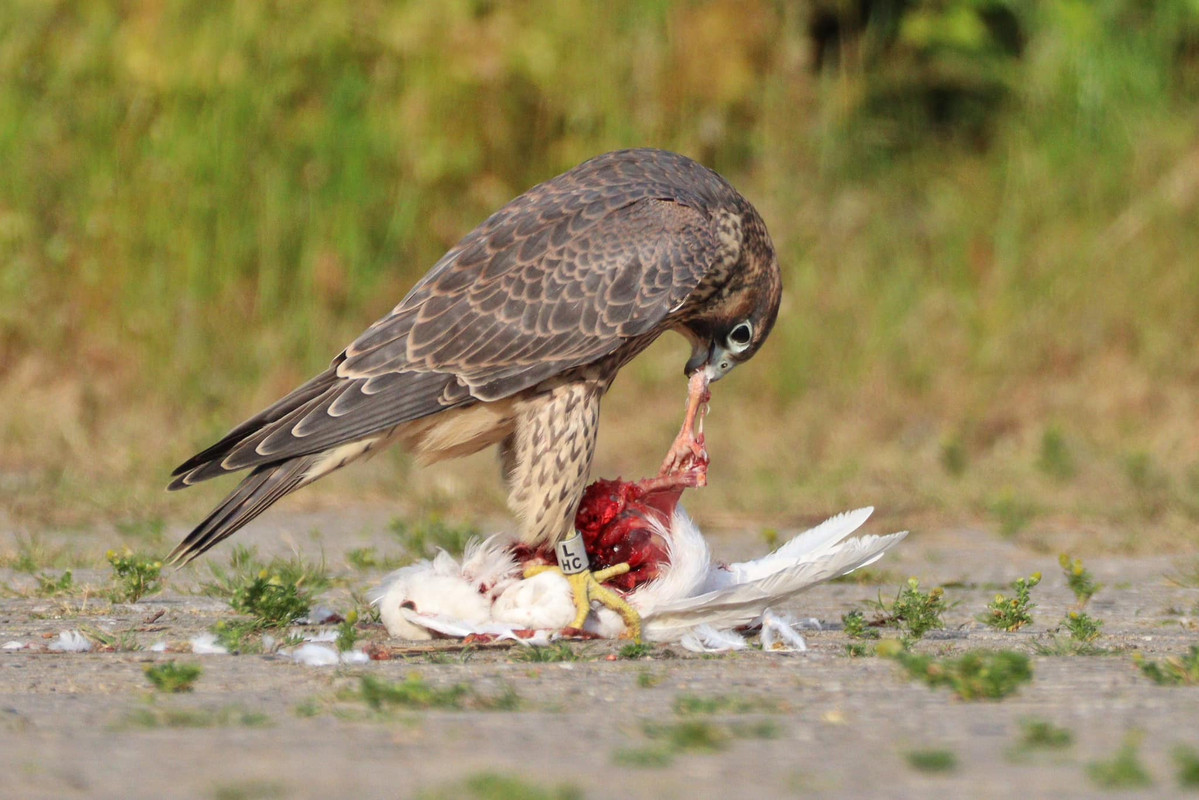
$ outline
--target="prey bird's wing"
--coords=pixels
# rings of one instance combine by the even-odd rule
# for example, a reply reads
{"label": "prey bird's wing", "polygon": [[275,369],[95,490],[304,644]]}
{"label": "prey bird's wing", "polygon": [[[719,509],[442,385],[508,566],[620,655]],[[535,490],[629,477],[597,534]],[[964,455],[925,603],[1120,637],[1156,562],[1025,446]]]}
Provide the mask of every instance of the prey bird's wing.
{"label": "prey bird's wing", "polygon": [[264,466],[323,452],[449,408],[508,397],[552,377],[609,355],[629,340],[671,326],[670,317],[700,283],[710,266],[727,258],[714,223],[699,201],[664,180],[656,183],[637,171],[625,176],[614,167],[607,184],[581,172],[599,158],[526,193],[496,213],[447,254],[392,312],[372,326],[333,361],[331,367],[175,469],[174,490],[228,472]]}
{"label": "prey bird's wing", "polygon": [[906,531],[883,536],[868,535],[854,538],[809,554],[795,554],[790,564],[777,564],[770,574],[752,578],[739,583],[726,584],[698,595],[661,603],[643,615],[646,636],[663,640],[697,624],[705,623],[720,627],[735,627],[752,623],[767,607],[775,607],[812,586],[872,563],[880,558],[884,552],[906,536]]}

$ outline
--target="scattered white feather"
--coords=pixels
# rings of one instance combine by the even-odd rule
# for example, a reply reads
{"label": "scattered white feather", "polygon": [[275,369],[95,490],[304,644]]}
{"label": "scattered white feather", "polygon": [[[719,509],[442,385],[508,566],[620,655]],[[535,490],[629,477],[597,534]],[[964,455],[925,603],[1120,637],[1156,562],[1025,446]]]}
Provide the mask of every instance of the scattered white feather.
{"label": "scattered white feather", "polygon": [[324,645],[311,642],[307,642],[294,648],[283,652],[283,654],[297,663],[306,666],[332,666],[340,664],[358,664],[365,663],[370,660],[367,654],[359,650],[351,650],[341,653]]}
{"label": "scattered white feather", "polygon": [[324,629],[315,633],[303,635],[304,642],[323,643],[327,643],[336,641],[338,637],[338,631],[331,629]]}
{"label": "scattered white feather", "polygon": [[366,653],[360,650],[353,649],[340,653],[340,660],[342,664],[357,664],[368,663],[371,657]]}
{"label": "scattered white feather", "polygon": [[228,650],[224,646],[219,644],[215,635],[211,633],[203,633],[191,638],[190,643],[192,653],[198,655],[221,655],[228,654]]}
{"label": "scattered white feather", "polygon": [[326,666],[337,665],[340,661],[339,654],[333,649],[322,645],[309,642],[301,645],[291,650],[286,655],[300,664],[310,666]]}
{"label": "scattered white feather", "polygon": [[762,614],[760,641],[763,650],[770,652],[804,652],[808,649],[805,640],[794,628],[797,623],[787,615],[777,614],[768,608]]}
{"label": "scattered white feather", "polygon": [[168,648],[168,645],[166,641],[158,641],[153,644],[148,648],[150,652],[166,652]]}
{"label": "scattered white feather", "polygon": [[89,652],[92,648],[92,644],[83,634],[76,630],[62,631],[57,638],[48,645],[48,650],[55,652]]}
{"label": "scattered white feather", "polygon": [[746,649],[748,645],[745,639],[739,634],[730,630],[722,630],[708,624],[701,624],[693,627],[679,638],[679,643],[683,648],[693,652],[702,653],[713,653],[726,652]]}
{"label": "scattered white feather", "polygon": [[24,643],[14,640],[5,643],[4,645],[0,646],[0,650],[11,651],[19,650],[25,647]]}
{"label": "scattered white feather", "polygon": [[520,566],[509,549],[507,539],[499,535],[494,535],[482,541],[472,538],[465,546],[461,571],[462,576],[475,588],[480,591],[487,590],[494,595],[499,593],[505,586],[520,578]]}
{"label": "scattered white feather", "polygon": [[[803,650],[807,647],[795,627],[820,627],[813,619],[800,623],[776,615],[767,623],[766,612],[810,587],[872,563],[906,536],[906,532],[848,538],[867,520],[873,509],[865,508],[840,514],[796,536],[766,557],[726,566],[713,565],[706,539],[686,514],[678,508],[669,526],[650,520],[668,546],[669,564],[658,578],[640,586],[626,598],[642,616],[644,637],[650,641],[678,641],[700,652],[717,652],[746,646],[734,629],[763,625],[771,649]],[[525,580],[504,539],[495,536],[468,544],[461,563],[443,551],[435,557],[393,572],[371,593],[370,600],[379,607],[382,621],[393,637],[427,640],[436,636],[461,637],[476,633],[524,640],[516,631],[548,632],[534,642],[550,642],[549,632],[556,632],[573,622],[574,612],[569,585],[561,575],[549,571]],[[624,623],[612,609],[594,607],[584,629],[601,636],[613,638],[623,633]]]}

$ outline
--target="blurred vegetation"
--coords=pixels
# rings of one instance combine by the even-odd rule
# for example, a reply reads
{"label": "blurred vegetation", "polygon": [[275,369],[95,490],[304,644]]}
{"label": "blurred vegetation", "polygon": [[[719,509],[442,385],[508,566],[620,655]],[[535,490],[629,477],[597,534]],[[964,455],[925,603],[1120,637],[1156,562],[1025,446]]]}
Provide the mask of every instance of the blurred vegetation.
{"label": "blurred vegetation", "polygon": [[[191,515],[214,502],[219,489],[160,495],[169,468],[314,372],[364,327],[391,307],[447,247],[513,195],[603,150],[646,144],[686,152],[724,173],[767,218],[787,274],[785,308],[771,342],[752,363],[718,386],[709,427],[713,485],[688,501],[702,524],[795,520],[870,501],[894,516],[986,519],[1031,542],[1064,524],[1082,532],[1115,531],[1110,546],[1135,548],[1150,529],[1194,541],[1199,502],[1199,10],[1197,0],[913,0],[513,2],[61,2],[13,0],[0,8],[0,505],[18,525]],[[608,401],[598,471],[633,476],[653,469],[679,422],[683,344],[660,344],[627,370]],[[417,509],[446,503],[488,514],[503,507],[491,461],[423,472],[398,455],[327,483],[358,498],[399,493]]]}

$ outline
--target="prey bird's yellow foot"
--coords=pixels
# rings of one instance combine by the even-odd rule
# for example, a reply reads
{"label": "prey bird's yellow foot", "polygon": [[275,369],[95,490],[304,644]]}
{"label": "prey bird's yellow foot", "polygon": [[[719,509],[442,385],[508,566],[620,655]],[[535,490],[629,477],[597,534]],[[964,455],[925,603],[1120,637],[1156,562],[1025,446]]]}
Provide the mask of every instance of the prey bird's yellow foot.
{"label": "prey bird's yellow foot", "polygon": [[659,477],[666,477],[688,472],[695,476],[695,482],[692,486],[701,487],[706,485],[709,458],[704,445],[703,420],[710,400],[709,379],[703,370],[694,372],[689,380],[688,404],[680,432],[672,444],[660,468]]}
{"label": "prey bird's yellow foot", "polygon": [[560,571],[570,584],[577,616],[569,627],[581,631],[591,610],[591,602],[594,600],[616,612],[625,623],[626,629],[623,638],[628,638],[639,644],[643,638],[640,614],[616,592],[602,585],[604,581],[629,572],[630,566],[626,562],[595,572],[587,570],[571,574],[563,572],[560,567],[552,565],[538,565],[527,567],[524,573],[527,578],[546,571]]}

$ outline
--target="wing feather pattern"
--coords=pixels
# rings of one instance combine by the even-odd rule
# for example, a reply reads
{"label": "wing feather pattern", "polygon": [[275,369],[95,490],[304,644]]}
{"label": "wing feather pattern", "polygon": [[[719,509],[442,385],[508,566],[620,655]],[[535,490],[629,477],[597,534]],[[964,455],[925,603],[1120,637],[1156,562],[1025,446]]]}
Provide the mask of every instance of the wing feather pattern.
{"label": "wing feather pattern", "polygon": [[509,397],[553,377],[612,355],[633,340],[641,347],[674,324],[673,316],[716,264],[728,264],[731,246],[712,213],[738,196],[717,174],[683,157],[661,151],[635,150],[603,155],[530,190],[503,207],[451,249],[396,307],[357,338],[326,370],[175,469],[169,489],[179,489],[232,471],[254,470],[189,538],[206,547],[231,532],[299,484],[294,459],[311,465],[318,454],[370,438],[403,424],[451,408]]}
{"label": "wing feather pattern", "polygon": [[[319,451],[446,409],[440,401],[447,387],[459,382],[470,392],[459,403],[503,399],[553,376],[609,355],[627,341],[658,328],[699,283],[709,263],[719,258],[711,221],[702,212],[669,200],[642,198],[614,207],[577,233],[566,248],[548,251],[553,236],[542,236],[532,250],[503,228],[507,249],[484,257],[489,250],[470,241],[451,251],[396,309],[365,332],[323,374],[260,414],[238,426],[219,442],[177,468],[171,488],[180,488],[218,475]],[[489,223],[467,239],[489,241]],[[555,217],[550,224],[571,224],[574,216]],[[496,295],[506,299],[498,311],[492,309]],[[510,293],[513,286],[522,287],[519,299]],[[495,274],[495,264],[503,262],[505,269]]]}

